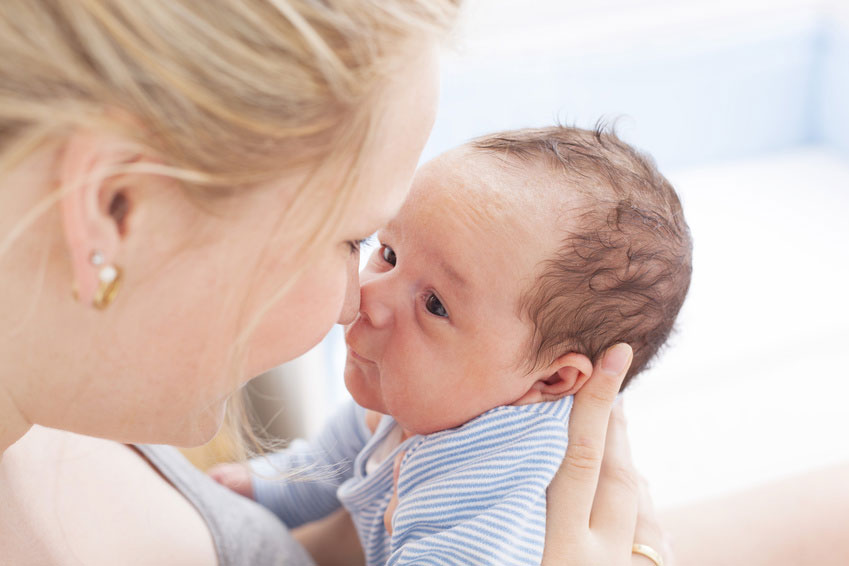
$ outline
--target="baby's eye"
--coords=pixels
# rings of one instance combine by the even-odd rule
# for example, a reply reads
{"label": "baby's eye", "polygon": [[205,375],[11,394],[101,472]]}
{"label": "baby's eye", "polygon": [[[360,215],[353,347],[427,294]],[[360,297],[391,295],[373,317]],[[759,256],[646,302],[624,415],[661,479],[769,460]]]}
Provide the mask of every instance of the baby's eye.
{"label": "baby's eye", "polygon": [[441,302],[435,294],[431,293],[427,298],[425,303],[425,307],[430,313],[440,317],[448,318],[448,314]]}
{"label": "baby's eye", "polygon": [[391,265],[395,267],[397,259],[395,252],[388,245],[383,245],[380,253],[384,261],[385,261]]}

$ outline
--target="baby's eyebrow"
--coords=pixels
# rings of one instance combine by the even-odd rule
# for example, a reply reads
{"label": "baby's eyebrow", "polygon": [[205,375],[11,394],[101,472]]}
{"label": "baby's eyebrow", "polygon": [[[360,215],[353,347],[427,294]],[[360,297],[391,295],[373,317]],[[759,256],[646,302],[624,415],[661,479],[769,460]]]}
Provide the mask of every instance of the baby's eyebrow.
{"label": "baby's eyebrow", "polygon": [[440,260],[439,265],[445,274],[457,284],[461,287],[465,288],[468,287],[468,283],[466,279],[456,270],[448,263],[444,260]]}
{"label": "baby's eyebrow", "polygon": [[394,231],[397,229],[398,225],[397,217],[393,217],[383,226],[381,227],[380,232],[387,231]]}

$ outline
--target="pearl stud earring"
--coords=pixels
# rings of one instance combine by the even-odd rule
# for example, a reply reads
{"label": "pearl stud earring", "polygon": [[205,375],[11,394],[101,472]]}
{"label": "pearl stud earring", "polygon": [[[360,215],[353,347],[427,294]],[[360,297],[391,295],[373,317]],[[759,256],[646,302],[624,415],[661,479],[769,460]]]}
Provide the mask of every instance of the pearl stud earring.
{"label": "pearl stud earring", "polygon": [[91,252],[89,259],[92,266],[99,267],[98,278],[99,283],[92,303],[95,308],[102,310],[106,308],[112,303],[116,296],[121,283],[122,273],[120,268],[111,264],[106,264],[106,260],[104,255],[100,250],[95,250]]}

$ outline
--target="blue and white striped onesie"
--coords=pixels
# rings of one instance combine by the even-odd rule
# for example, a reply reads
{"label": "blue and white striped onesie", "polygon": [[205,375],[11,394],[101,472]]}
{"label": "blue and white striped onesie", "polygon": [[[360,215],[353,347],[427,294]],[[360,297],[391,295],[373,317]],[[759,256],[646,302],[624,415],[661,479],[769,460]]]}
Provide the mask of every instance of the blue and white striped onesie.
{"label": "blue and white striped onesie", "polygon": [[[425,565],[538,565],[541,561],[545,536],[546,490],[564,456],[567,443],[567,424],[572,405],[572,396],[558,401],[528,405],[497,407],[459,427],[427,435],[410,437],[395,448],[377,467],[366,474],[366,462],[397,425],[391,417],[384,417],[373,435],[365,425],[365,410],[352,403],[338,413],[313,444],[297,440],[285,451],[252,461],[255,471],[268,478],[293,470],[307,479],[254,479],[255,500],[272,510],[290,528],[325,516],[343,504],[354,520],[369,566],[418,564]],[[404,451],[398,483],[398,505],[392,518],[393,534],[388,535],[382,519],[393,492],[393,462],[398,451]]]}

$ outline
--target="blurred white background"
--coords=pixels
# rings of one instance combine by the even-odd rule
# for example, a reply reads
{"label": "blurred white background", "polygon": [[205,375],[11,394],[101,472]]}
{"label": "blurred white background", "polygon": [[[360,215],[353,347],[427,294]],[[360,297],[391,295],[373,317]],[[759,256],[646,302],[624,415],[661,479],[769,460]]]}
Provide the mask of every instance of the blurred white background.
{"label": "blurred white background", "polygon": [[[671,1],[667,0],[598,0],[592,3],[556,0],[470,0],[455,42],[445,59],[440,113],[424,159],[481,133],[510,128],[551,124],[555,119],[590,128],[599,117],[617,118],[620,135],[653,155],[681,195],[695,242],[693,283],[675,335],[652,369],[640,376],[625,396],[634,453],[640,471],[649,479],[658,506],[681,503],[849,459],[849,368],[849,251],[849,6],[846,2],[802,0]],[[343,400],[341,331],[336,327],[322,346],[257,382],[266,415],[277,415],[271,429],[288,437],[314,434],[332,408]]]}

